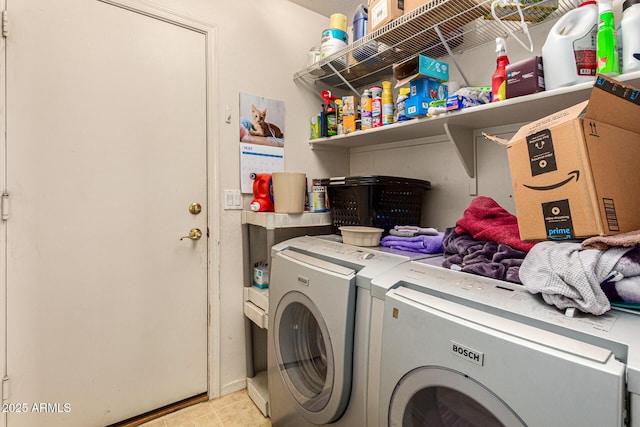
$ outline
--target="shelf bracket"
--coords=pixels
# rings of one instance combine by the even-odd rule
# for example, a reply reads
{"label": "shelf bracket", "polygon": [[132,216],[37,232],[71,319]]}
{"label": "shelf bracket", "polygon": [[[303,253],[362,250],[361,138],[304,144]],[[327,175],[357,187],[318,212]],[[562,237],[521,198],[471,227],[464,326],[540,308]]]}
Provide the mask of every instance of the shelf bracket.
{"label": "shelf bracket", "polygon": [[337,71],[335,67],[330,63],[332,62],[327,62],[327,64],[332,71],[342,80],[344,84],[348,87],[358,96],[360,96],[360,93],[343,77],[341,73]]}
{"label": "shelf bracket", "polygon": [[461,67],[456,60],[453,52],[450,48],[438,25],[435,25],[434,28],[437,34],[450,57],[461,76],[463,80],[464,86],[468,86],[468,80],[465,75]]}
{"label": "shelf bracket", "polygon": [[465,127],[444,123],[445,132],[449,140],[453,145],[460,160],[468,175],[471,179],[470,182],[469,191],[470,195],[477,195],[476,156],[476,145],[473,130]]}

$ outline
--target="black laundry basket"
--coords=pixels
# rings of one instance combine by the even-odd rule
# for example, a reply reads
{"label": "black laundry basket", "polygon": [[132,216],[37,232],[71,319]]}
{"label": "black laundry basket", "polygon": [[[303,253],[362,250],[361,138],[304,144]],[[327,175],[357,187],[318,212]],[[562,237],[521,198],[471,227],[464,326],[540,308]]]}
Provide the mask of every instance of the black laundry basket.
{"label": "black laundry basket", "polygon": [[360,176],[356,177],[330,178],[327,190],[334,234],[340,234],[339,227],[356,225],[377,227],[385,230],[385,235],[396,225],[420,225],[424,196],[426,191],[430,190],[431,186],[430,181],[388,176]]}

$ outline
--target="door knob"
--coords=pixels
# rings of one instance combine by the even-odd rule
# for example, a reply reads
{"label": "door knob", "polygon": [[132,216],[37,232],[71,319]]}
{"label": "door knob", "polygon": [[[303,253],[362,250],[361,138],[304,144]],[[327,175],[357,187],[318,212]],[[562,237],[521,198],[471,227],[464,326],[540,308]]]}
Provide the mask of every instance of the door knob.
{"label": "door knob", "polygon": [[189,235],[181,237],[180,240],[187,238],[196,241],[194,240],[199,240],[202,236],[202,232],[200,229],[196,228],[192,228],[189,233]]}

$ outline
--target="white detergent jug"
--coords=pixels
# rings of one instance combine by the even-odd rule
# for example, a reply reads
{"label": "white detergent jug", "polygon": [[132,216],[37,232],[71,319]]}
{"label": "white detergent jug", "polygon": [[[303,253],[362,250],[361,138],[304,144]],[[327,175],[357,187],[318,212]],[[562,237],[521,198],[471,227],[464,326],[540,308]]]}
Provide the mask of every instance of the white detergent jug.
{"label": "white detergent jug", "polygon": [[598,8],[595,0],[589,0],[581,3],[579,7],[568,12],[561,17],[551,29],[542,50],[543,65],[546,90],[562,87],[593,80],[596,74],[596,43],[598,19]]}

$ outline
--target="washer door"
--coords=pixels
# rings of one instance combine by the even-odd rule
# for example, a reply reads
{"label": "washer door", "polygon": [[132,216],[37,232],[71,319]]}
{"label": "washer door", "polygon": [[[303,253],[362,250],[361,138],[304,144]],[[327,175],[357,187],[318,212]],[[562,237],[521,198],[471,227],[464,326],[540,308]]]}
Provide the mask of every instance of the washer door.
{"label": "washer door", "polygon": [[413,427],[418,426],[443,427],[470,427],[527,426],[524,422],[497,396],[481,384],[459,372],[441,367],[428,366],[415,369],[404,376],[398,383],[392,395],[389,411],[389,426]]}
{"label": "washer door", "polygon": [[334,350],[327,326],[316,305],[305,295],[295,290],[286,294],[279,303],[275,315],[275,328],[274,333],[275,355],[279,371],[286,387],[297,404],[299,411],[305,419],[315,424],[325,424],[333,421],[341,416],[348,402],[348,392],[345,397],[334,383],[336,372],[336,362],[334,358]]}

